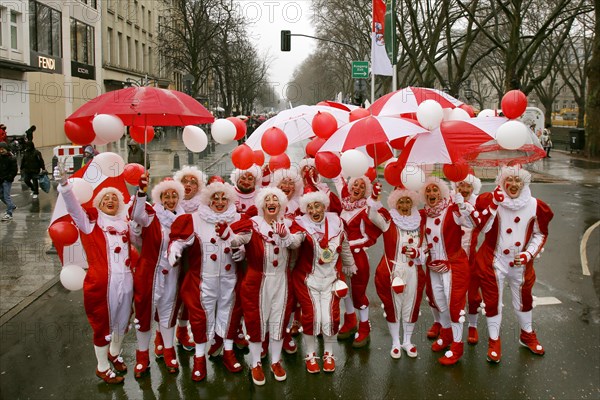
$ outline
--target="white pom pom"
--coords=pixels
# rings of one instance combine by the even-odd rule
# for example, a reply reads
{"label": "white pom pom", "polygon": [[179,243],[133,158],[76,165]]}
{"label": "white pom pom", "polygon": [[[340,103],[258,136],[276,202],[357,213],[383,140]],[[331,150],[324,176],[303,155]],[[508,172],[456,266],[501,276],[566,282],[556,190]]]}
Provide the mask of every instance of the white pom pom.
{"label": "white pom pom", "polygon": [[136,324],[139,324],[140,320],[139,322],[139,319],[135,318],[133,322]]}
{"label": "white pom pom", "polygon": [[486,209],[482,211],[482,215],[484,215],[484,216],[488,214],[488,210]]}
{"label": "white pom pom", "polygon": [[110,334],[105,336],[105,341],[110,342],[112,338],[112,337]]}
{"label": "white pom pom", "polygon": [[135,327],[137,330],[140,330],[141,326],[140,324],[136,324]]}
{"label": "white pom pom", "polygon": [[473,214],[474,217],[477,218],[479,217],[480,213],[478,211],[474,211]]}
{"label": "white pom pom", "polygon": [[485,309],[482,309],[481,314],[485,316],[486,314],[486,313]]}
{"label": "white pom pom", "polygon": [[387,316],[386,312],[383,312],[383,317],[386,318]]}
{"label": "white pom pom", "polygon": [[459,315],[463,316],[467,314],[466,313],[464,309],[460,310],[460,311]]}
{"label": "white pom pom", "polygon": [[383,302],[381,305],[382,310],[383,309],[385,308]]}
{"label": "white pom pom", "polygon": [[463,316],[461,316],[458,321],[460,322],[458,323],[462,323],[461,324],[465,322],[465,317]]}

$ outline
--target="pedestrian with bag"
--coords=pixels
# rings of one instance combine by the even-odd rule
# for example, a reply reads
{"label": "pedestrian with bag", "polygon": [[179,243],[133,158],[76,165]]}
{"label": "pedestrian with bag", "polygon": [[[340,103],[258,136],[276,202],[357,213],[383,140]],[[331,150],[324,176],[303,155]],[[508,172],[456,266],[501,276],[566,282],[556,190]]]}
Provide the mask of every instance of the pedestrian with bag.
{"label": "pedestrian with bag", "polygon": [[11,194],[12,184],[17,174],[17,161],[15,156],[10,152],[8,144],[5,142],[0,142],[0,200],[8,207],[4,215],[1,219],[3,221],[11,221],[13,212],[17,207],[12,201]]}
{"label": "pedestrian with bag", "polygon": [[21,175],[26,185],[30,188],[32,197],[33,199],[37,199],[39,195],[39,180],[40,173],[47,174],[44,161],[40,151],[36,149],[34,143],[29,141],[24,144],[24,149],[20,166]]}

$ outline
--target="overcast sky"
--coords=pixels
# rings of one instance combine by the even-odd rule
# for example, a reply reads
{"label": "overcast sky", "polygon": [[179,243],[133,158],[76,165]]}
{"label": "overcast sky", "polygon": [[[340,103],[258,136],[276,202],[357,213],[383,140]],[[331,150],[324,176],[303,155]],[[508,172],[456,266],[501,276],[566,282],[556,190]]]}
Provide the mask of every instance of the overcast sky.
{"label": "overcast sky", "polygon": [[285,29],[289,30],[294,34],[314,35],[314,29],[311,23],[310,0],[259,1],[245,0],[239,2],[240,10],[249,22],[248,32],[262,55],[267,54],[270,60],[269,70],[270,80],[281,98],[285,98],[286,85],[291,81],[294,70],[316,47],[316,40],[297,36],[291,38],[291,52],[280,52],[280,32]]}

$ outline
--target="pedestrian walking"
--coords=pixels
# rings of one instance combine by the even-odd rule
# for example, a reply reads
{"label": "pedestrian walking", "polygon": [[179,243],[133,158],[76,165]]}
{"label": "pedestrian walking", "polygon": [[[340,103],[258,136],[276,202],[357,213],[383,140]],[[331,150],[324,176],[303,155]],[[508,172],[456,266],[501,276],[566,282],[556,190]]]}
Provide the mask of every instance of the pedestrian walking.
{"label": "pedestrian walking", "polygon": [[546,152],[546,158],[551,158],[550,154],[550,150],[551,150],[553,146],[552,141],[550,138],[550,131],[548,128],[544,129],[542,134],[540,138],[540,142],[543,148]]}
{"label": "pedestrian walking", "polygon": [[4,124],[0,124],[0,142],[7,142],[7,136],[6,127]]}
{"label": "pedestrian walking", "polygon": [[127,163],[136,163],[145,166],[146,170],[150,169],[150,162],[146,155],[145,151],[141,147],[134,139],[130,139],[128,143],[128,154]]}
{"label": "pedestrian walking", "polygon": [[13,212],[17,207],[13,202],[11,196],[12,184],[17,174],[18,169],[17,166],[17,159],[10,151],[8,144],[5,142],[0,142],[0,199],[7,207],[6,211],[1,220],[4,221],[11,221],[13,218]]}
{"label": "pedestrian walking", "polygon": [[30,190],[33,199],[37,199],[39,195],[39,184],[38,179],[41,173],[46,173],[44,160],[40,151],[36,149],[33,142],[29,141],[24,144],[24,151],[21,160],[20,169],[23,180]]}
{"label": "pedestrian walking", "polygon": [[26,138],[28,142],[33,142],[33,135],[36,130],[37,129],[35,125],[33,125],[25,131]]}
{"label": "pedestrian walking", "polygon": [[98,152],[91,146],[93,145],[86,145],[88,146],[84,146],[84,156],[82,162],[82,167],[90,163]]}

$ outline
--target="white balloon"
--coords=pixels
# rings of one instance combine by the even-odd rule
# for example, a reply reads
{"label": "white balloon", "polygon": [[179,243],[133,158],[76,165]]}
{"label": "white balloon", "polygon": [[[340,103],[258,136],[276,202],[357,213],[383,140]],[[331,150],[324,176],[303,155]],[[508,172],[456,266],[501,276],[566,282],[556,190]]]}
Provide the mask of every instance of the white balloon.
{"label": "white balloon", "polygon": [[522,122],[515,120],[510,120],[501,125],[496,132],[496,142],[503,148],[509,150],[517,150],[527,142],[528,134],[528,128]]}
{"label": "white balloon", "polygon": [[497,112],[496,110],[488,109],[483,109],[485,110],[481,110],[477,116],[479,118],[489,117],[493,117],[498,116]]}
{"label": "white balloon", "polygon": [[415,165],[408,165],[401,171],[401,180],[403,184],[406,188],[410,190],[417,191],[424,185],[426,179],[426,175],[424,171],[419,167]]}
{"label": "white balloon", "polygon": [[95,116],[92,122],[93,128],[97,138],[107,143],[114,142],[118,140],[123,136],[125,129],[124,125],[121,119],[114,115],[106,114],[100,114]]}
{"label": "white balloon", "polygon": [[182,139],[185,145],[190,151],[195,152],[201,152],[206,148],[208,143],[208,139],[206,133],[200,128],[196,126],[192,125],[188,125],[183,129]]}
{"label": "white balloon", "polygon": [[451,114],[450,112],[449,120],[468,120],[471,118],[468,112],[462,109],[457,107],[457,108],[452,109]]}
{"label": "white balloon", "polygon": [[95,164],[100,171],[104,176],[111,177],[116,177],[121,175],[124,171],[125,163],[121,156],[115,153],[111,152],[104,152],[95,156],[92,161],[90,167]]}
{"label": "white balloon", "polygon": [[211,133],[214,140],[218,143],[223,144],[227,144],[233,141],[236,135],[236,126],[230,121],[226,119],[217,119],[212,125],[211,129]]}
{"label": "white balloon", "polygon": [[91,200],[93,195],[94,190],[92,185],[84,179],[80,178],[70,178],[70,182],[72,183],[73,187],[72,189],[73,193],[81,205]]}
{"label": "white balloon", "polygon": [[86,273],[84,269],[77,265],[66,265],[61,269],[60,276],[60,280],[64,287],[69,290],[74,291],[82,289]]}
{"label": "white balloon", "polygon": [[444,116],[442,107],[437,101],[433,100],[425,100],[418,106],[417,111],[417,119],[420,124],[425,128],[431,130],[438,128],[442,121]]}
{"label": "white balloon", "polygon": [[359,177],[365,174],[369,167],[369,161],[366,155],[359,151],[360,150],[352,149],[343,152],[340,160],[343,171],[351,177]]}

